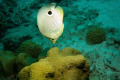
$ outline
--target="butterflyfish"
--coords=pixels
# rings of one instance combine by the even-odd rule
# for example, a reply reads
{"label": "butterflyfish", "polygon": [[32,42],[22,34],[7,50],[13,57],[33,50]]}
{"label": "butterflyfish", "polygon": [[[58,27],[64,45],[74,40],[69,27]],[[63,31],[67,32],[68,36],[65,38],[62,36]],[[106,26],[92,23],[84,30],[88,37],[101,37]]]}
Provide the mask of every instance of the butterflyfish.
{"label": "butterflyfish", "polygon": [[56,6],[56,3],[50,3],[52,4],[48,4],[40,8],[37,14],[37,23],[39,30],[43,36],[44,36],[50,40],[53,44],[55,44],[57,40],[61,35],[63,31],[64,27],[63,18],[63,14],[64,16],[63,10],[60,6]]}

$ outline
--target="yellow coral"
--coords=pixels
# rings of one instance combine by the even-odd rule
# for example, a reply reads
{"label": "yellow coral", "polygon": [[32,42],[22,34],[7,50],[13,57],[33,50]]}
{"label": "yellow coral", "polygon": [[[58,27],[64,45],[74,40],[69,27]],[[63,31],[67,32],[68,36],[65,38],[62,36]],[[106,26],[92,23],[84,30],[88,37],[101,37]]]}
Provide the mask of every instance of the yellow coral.
{"label": "yellow coral", "polygon": [[[28,66],[28,71],[27,70],[26,67],[21,70],[18,75],[19,79],[22,80],[87,80],[89,76],[89,71],[90,73],[88,61],[80,54],[82,53],[77,50],[69,47],[65,48],[60,51],[59,50],[57,47],[53,47],[55,48],[51,48],[47,53],[47,57],[43,59],[40,59],[39,62],[33,63],[32,65]],[[29,72],[29,77],[28,74],[26,79],[23,79],[24,73],[25,75],[27,71],[28,72]]]}
{"label": "yellow coral", "polygon": [[22,72],[19,72],[18,76],[19,76],[21,80],[29,80],[30,74],[30,67],[29,66],[25,66],[27,67],[23,67],[25,68],[20,71]]}

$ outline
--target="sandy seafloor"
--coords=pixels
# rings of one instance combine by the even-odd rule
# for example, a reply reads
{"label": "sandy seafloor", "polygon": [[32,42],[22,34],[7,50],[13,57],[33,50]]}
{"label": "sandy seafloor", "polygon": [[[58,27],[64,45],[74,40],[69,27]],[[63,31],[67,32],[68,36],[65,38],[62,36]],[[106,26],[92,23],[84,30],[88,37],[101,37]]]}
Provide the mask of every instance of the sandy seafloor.
{"label": "sandy seafloor", "polygon": [[[47,48],[48,47],[58,47],[60,50],[66,47],[71,47],[77,49],[82,52],[82,56],[83,54],[88,61],[89,61],[90,65],[91,72],[89,80],[120,80],[120,8],[120,0],[79,0],[81,1],[77,0],[69,3],[68,6],[61,6],[63,9],[65,14],[64,17],[64,30],[61,36],[57,41],[56,44],[53,44],[39,32],[39,30],[35,28],[31,25],[28,26],[30,27],[23,27],[24,23],[23,25],[16,28],[8,29],[7,32],[8,32],[3,39],[9,38],[18,37],[18,38],[24,35],[32,35],[32,37],[34,38],[30,39],[38,44],[42,45],[43,49]],[[99,44],[91,45],[87,44],[86,41],[86,34],[90,26],[97,26],[105,28],[106,32],[106,37],[107,37],[106,41],[103,42]],[[94,18],[90,20],[88,19],[85,21],[82,19],[85,17],[87,18],[91,17]],[[33,14],[32,18],[35,19],[37,12],[33,13],[31,14]],[[97,12],[99,15],[94,17],[94,16]],[[23,34],[20,35],[21,31]],[[93,10],[90,12],[88,11]],[[83,14],[86,13],[86,15]],[[17,31],[17,32],[14,31],[18,30]]]}

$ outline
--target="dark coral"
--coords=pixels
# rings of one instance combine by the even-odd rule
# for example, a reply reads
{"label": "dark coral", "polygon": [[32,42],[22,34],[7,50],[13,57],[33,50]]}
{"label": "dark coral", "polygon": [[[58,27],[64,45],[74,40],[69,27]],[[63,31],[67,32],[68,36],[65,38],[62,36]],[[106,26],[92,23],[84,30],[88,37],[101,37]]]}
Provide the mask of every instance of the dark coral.
{"label": "dark coral", "polygon": [[87,43],[90,44],[98,44],[104,41],[105,39],[106,41],[106,33],[104,29],[105,28],[97,27],[92,27],[92,29],[91,27],[87,33],[86,38]]}
{"label": "dark coral", "polygon": [[25,40],[27,41],[24,41],[16,51],[16,53],[27,53],[33,57],[33,58],[37,58],[40,53],[42,53],[42,47],[38,44],[37,44],[34,42],[30,40]]}

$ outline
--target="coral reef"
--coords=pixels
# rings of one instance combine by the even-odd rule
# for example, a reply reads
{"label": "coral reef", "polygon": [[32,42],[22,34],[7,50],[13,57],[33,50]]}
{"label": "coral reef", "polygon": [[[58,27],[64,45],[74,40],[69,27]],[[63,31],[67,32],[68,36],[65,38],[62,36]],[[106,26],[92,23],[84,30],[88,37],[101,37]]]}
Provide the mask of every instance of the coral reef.
{"label": "coral reef", "polygon": [[[33,15],[32,13],[33,16],[30,16],[32,15],[31,14],[31,10],[33,10],[29,8],[29,10],[28,10],[28,6],[26,6],[26,2],[13,0],[2,0],[0,1],[1,3],[0,8],[1,6],[0,13],[0,37],[1,41],[4,45],[5,46],[5,50],[9,50],[14,52],[17,49],[21,42],[24,42],[22,41],[27,40],[31,38],[37,34],[37,31],[34,31],[34,29],[37,30],[37,27],[34,26],[36,26],[35,21],[36,23],[36,19],[34,14],[35,14],[35,10],[32,11]],[[33,18],[32,19],[30,19],[30,18],[31,17],[32,17]],[[29,16],[29,20],[28,17],[28,15]],[[34,1],[29,1],[32,2]],[[39,7],[38,10],[40,7],[39,5]],[[29,25],[30,23],[31,25]],[[32,34],[31,32],[32,30]],[[32,29],[31,27],[32,26]],[[39,31],[38,32],[39,34]],[[7,35],[8,34],[10,35]]]}
{"label": "coral reef", "polygon": [[2,43],[0,43],[0,51],[3,51],[4,49],[4,47]]}
{"label": "coral reef", "polygon": [[[15,70],[15,65],[14,67],[16,59],[15,53],[14,53],[10,51],[0,51],[0,63],[1,69],[0,70],[3,70],[3,71],[0,75],[2,74],[3,76],[3,74],[7,76],[9,76],[13,74],[14,74]],[[2,71],[0,71],[0,72],[1,72]]]}
{"label": "coral reef", "polygon": [[[120,67],[119,69],[120,63],[119,65],[120,61],[120,56],[118,52],[114,50],[112,54],[111,55],[111,51],[110,53],[109,50],[105,52],[109,52],[108,53],[104,53],[97,50],[94,50],[84,53],[84,57],[89,61],[90,67],[90,73],[91,71],[89,78],[89,80],[97,80],[101,79],[100,80],[104,79],[111,80],[118,80],[120,79],[119,74],[120,76]],[[114,49],[114,46],[111,48]],[[105,43],[104,46],[106,46]]]}
{"label": "coral reef", "polygon": [[[23,35],[19,35],[19,34],[16,35],[16,34],[14,34],[10,36],[6,36],[2,39],[2,42],[4,46],[4,49],[9,51],[12,51],[15,52],[16,49],[19,47],[19,45],[25,40],[27,40],[31,38],[30,36],[23,36]],[[15,37],[15,36],[17,36]],[[19,35],[19,36],[18,36]]]}
{"label": "coral reef", "polygon": [[[1,5],[0,6],[0,50],[3,51],[9,50],[15,52],[15,51],[20,45],[23,41],[30,39],[35,42],[41,44],[44,50],[47,47],[51,47],[50,48],[55,46],[59,47],[60,50],[65,47],[68,46],[75,48],[81,51],[81,52],[89,62],[90,66],[90,73],[89,80],[120,80],[120,70],[119,66],[120,60],[120,9],[118,9],[120,6],[120,0],[0,0]],[[54,45],[50,43],[47,39],[41,36],[37,27],[36,20],[36,16],[39,8],[44,5],[52,2],[53,1],[55,2],[64,9],[64,22],[65,28],[61,37],[58,41],[58,43]],[[85,36],[89,29],[94,26],[99,26],[105,29],[106,33],[106,41],[96,45],[90,45],[86,44]],[[13,69],[18,69],[20,70],[23,66],[27,65],[28,60],[30,59],[34,59],[25,53],[20,53],[15,56],[19,59],[19,63],[15,64],[16,68]],[[16,70],[11,73],[13,75],[7,76],[6,76],[2,63],[5,60],[0,60],[0,80],[16,80],[15,78],[17,73],[18,73]],[[39,54],[38,59],[42,59],[46,57],[45,53],[46,54],[48,49],[45,50],[46,51]],[[25,72],[26,70],[26,75],[24,74],[20,76],[25,76],[25,77],[29,76],[30,71],[26,67]],[[67,54],[71,55],[73,55],[68,53],[64,54],[60,53],[66,57],[67,57]],[[50,77],[52,77],[54,73],[49,75],[51,75]],[[0,55],[0,58],[4,57],[3,56]],[[30,70],[29,64],[28,67]],[[20,56],[22,57],[20,60]],[[21,63],[21,68],[20,66]],[[68,71],[71,72],[73,71]]]}
{"label": "coral reef", "polygon": [[57,47],[53,47],[55,48],[51,48],[47,53],[47,57],[43,59],[41,59],[37,62],[32,64],[29,66],[25,67],[19,72],[18,76],[19,80],[87,80],[89,76],[90,73],[88,61],[80,54],[82,53],[77,50],[69,47],[65,48],[60,51]]}
{"label": "coral reef", "polygon": [[16,76],[16,75],[23,67],[28,66],[37,61],[38,61],[38,56],[40,52],[41,54],[42,49],[41,46],[29,40],[26,41],[25,40],[17,50],[17,51],[15,52],[19,54],[15,54],[14,52],[10,51],[0,51],[0,80],[3,78],[9,77],[14,75],[15,78]]}
{"label": "coral reef", "polygon": [[4,40],[3,41],[4,49],[8,51],[12,51],[15,52],[15,51],[19,46],[17,45],[20,45],[20,42],[16,40],[10,39],[6,39]]}
{"label": "coral reef", "polygon": [[24,41],[16,51],[16,53],[29,53],[27,54],[31,55],[31,57],[35,58],[39,57],[38,56],[42,51],[42,47],[39,45],[35,43],[30,40],[25,40],[27,41]]}
{"label": "coral reef", "polygon": [[19,71],[23,68],[23,67],[28,66],[33,63],[37,61],[37,59],[32,58],[29,54],[25,53],[19,53],[17,56],[16,63],[18,72]]}
{"label": "coral reef", "polygon": [[[4,25],[4,22],[2,20],[1,16],[0,16],[0,38],[1,38],[1,36],[2,36],[3,32],[6,30],[4,28],[5,25]],[[1,10],[0,10],[1,11]],[[1,14],[0,15],[1,15]]]}
{"label": "coral reef", "polygon": [[116,58],[112,56],[109,57],[104,60],[105,66],[107,66],[114,71],[120,72],[120,67],[119,69],[120,63],[119,65],[120,61],[119,58],[120,60],[120,56],[118,56],[120,55],[116,56]]}
{"label": "coral reef", "polygon": [[94,27],[90,28],[86,35],[86,40],[88,44],[98,44],[104,41],[105,39],[106,41],[106,33],[104,29],[100,27]]}

